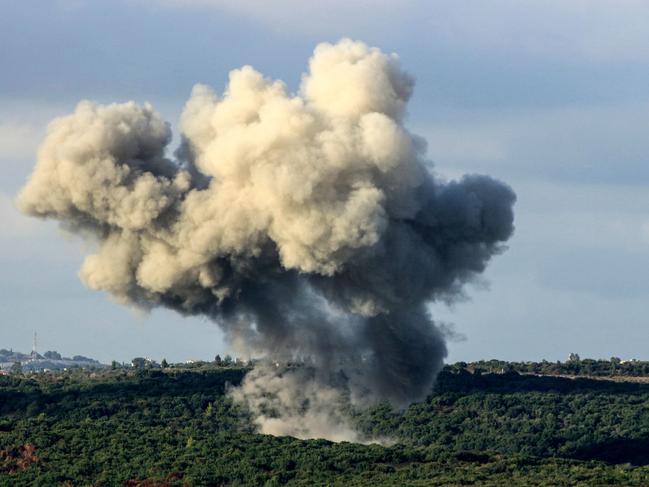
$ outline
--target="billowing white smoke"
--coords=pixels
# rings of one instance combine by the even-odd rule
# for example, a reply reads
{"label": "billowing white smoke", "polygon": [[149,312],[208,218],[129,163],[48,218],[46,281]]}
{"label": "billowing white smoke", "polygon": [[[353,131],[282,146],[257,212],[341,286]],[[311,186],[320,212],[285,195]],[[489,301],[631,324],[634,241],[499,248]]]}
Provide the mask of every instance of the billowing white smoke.
{"label": "billowing white smoke", "polygon": [[345,405],[363,405],[386,399],[398,407],[426,397],[446,354],[443,335],[428,315],[426,304],[436,299],[449,300],[461,293],[461,285],[482,271],[512,233],[514,193],[505,185],[486,176],[469,176],[452,183],[436,182],[429,169],[423,140],[409,133],[401,124],[414,82],[400,67],[397,57],[346,39],[335,45],[321,44],[316,49],[297,95],[290,95],[282,82],[269,80],[248,66],[232,72],[226,93],[220,98],[208,86],[196,85],[181,117],[183,140],[175,162],[164,155],[171,138],[169,127],[149,105],[80,103],[73,114],[53,121],[40,151],[36,169],[18,199],[19,207],[30,215],[60,219],[67,228],[95,238],[99,248],[82,264],[81,279],[92,289],[108,291],[122,302],[145,308],[165,306],[186,314],[204,314],[218,322],[232,343],[256,355],[279,361],[306,360],[312,365],[303,368],[261,367],[232,396],[248,405],[263,432],[355,440],[340,418]]}

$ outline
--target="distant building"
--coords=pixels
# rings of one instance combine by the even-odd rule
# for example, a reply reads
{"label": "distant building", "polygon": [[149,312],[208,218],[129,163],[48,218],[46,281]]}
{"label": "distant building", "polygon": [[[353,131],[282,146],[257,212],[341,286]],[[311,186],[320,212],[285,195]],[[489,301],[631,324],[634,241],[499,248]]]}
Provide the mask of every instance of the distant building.
{"label": "distant building", "polygon": [[133,359],[132,358],[131,365],[133,368],[156,368],[160,366],[155,361],[150,358],[137,357]]}

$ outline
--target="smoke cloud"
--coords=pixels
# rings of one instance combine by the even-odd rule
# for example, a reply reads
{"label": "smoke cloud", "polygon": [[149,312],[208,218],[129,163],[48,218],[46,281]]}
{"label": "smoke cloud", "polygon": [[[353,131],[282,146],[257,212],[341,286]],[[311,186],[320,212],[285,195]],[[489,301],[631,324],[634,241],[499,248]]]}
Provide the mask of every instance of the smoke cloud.
{"label": "smoke cloud", "polygon": [[[347,39],[317,46],[297,94],[290,94],[283,82],[270,80],[248,66],[232,71],[222,97],[205,85],[196,85],[181,117],[182,142],[174,160],[167,155],[171,130],[150,105],[80,103],[73,114],[54,120],[39,151],[36,168],[18,198],[19,209],[30,215],[60,220],[66,228],[94,241],[97,248],[84,261],[79,277],[91,289],[106,291],[120,301],[146,310],[160,305],[187,315],[206,315],[220,325],[233,346],[269,361],[250,373],[232,397],[250,408],[262,433],[359,440],[344,419],[344,408],[388,401],[399,408],[427,396],[447,354],[443,330],[434,324],[426,305],[436,300],[451,301],[462,295],[462,286],[480,273],[512,234],[515,195],[509,187],[487,176],[471,175],[449,183],[435,179],[425,155],[425,141],[407,131],[402,122],[415,81],[401,69],[398,57]],[[305,366],[285,366],[297,360]]]}

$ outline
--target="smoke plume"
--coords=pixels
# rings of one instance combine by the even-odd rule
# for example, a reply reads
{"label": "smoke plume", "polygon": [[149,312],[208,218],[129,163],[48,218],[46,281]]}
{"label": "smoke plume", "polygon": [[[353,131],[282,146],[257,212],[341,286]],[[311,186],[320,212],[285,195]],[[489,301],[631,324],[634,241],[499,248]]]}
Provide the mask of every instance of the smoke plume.
{"label": "smoke plume", "polygon": [[[435,179],[425,155],[425,141],[407,131],[402,122],[415,81],[402,70],[397,57],[346,39],[335,45],[321,44],[315,50],[297,95],[289,93],[284,83],[266,78],[249,66],[230,72],[228,87],[221,97],[205,85],[196,85],[181,117],[182,141],[174,159],[167,156],[171,130],[150,105],[80,103],[73,114],[53,120],[39,152],[37,166],[18,198],[19,209],[30,215],[61,220],[65,227],[97,243],[82,265],[80,277],[89,288],[108,292],[120,302],[147,309],[161,305],[187,315],[205,315],[217,322],[232,345],[268,361],[251,372],[231,397],[250,408],[262,433],[359,440],[344,418],[344,409],[387,400],[398,408],[427,396],[446,355],[444,333],[432,320],[426,305],[436,300],[451,301],[462,294],[462,286],[480,273],[512,234],[514,193],[507,185],[485,176],[471,175],[450,183]],[[307,365],[287,366],[292,361]]]}

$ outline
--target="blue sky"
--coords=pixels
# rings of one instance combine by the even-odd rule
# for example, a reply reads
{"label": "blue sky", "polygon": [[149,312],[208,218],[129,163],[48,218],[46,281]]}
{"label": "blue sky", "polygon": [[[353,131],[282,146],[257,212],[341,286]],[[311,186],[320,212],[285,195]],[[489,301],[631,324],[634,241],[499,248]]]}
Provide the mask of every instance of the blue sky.
{"label": "blue sky", "polygon": [[209,358],[227,351],[217,326],[201,318],[184,318],[163,310],[142,316],[111,302],[108,296],[87,290],[77,279],[84,244],[61,234],[54,223],[22,218],[13,207],[13,197],[29,175],[49,119],[71,111],[79,99],[150,102],[174,125],[194,83],[202,82],[222,91],[229,71],[246,63],[296,89],[315,44],[347,36],[400,55],[404,67],[418,80],[406,125],[428,140],[428,153],[439,174],[452,178],[468,172],[487,173],[507,181],[517,192],[516,233],[507,252],[493,261],[482,281],[468,288],[469,300],[450,307],[433,304],[434,314],[466,339],[449,343],[450,361],[495,358],[516,360],[565,359],[571,351],[583,356],[649,359],[649,27],[649,3],[641,0],[447,1],[373,0],[328,2],[228,0],[3,1],[0,29],[0,345],[28,351],[33,330],[38,330],[42,349],[55,349],[65,354],[88,354],[106,362],[146,355],[159,359]]}

